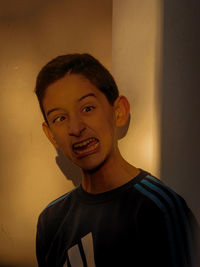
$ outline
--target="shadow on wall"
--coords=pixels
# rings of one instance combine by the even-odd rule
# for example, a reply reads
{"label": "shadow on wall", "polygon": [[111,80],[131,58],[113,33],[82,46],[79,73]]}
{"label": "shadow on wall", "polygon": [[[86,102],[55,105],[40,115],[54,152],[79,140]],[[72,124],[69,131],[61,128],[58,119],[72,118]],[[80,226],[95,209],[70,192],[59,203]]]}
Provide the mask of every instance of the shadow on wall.
{"label": "shadow on wall", "polygon": [[58,149],[57,150],[57,155],[55,159],[58,166],[67,179],[72,181],[75,187],[79,186],[80,185],[81,177],[81,170],[78,166],[74,164]]}
{"label": "shadow on wall", "polygon": [[[56,162],[58,166],[62,172],[68,180],[71,180],[75,187],[79,186],[81,182],[82,171],[81,170],[78,166],[73,163],[58,149],[57,150],[57,155],[55,159]],[[129,115],[129,116],[126,123],[123,127],[119,127],[117,130],[118,141],[119,140],[123,138],[124,138],[127,133],[130,123],[131,115]]]}

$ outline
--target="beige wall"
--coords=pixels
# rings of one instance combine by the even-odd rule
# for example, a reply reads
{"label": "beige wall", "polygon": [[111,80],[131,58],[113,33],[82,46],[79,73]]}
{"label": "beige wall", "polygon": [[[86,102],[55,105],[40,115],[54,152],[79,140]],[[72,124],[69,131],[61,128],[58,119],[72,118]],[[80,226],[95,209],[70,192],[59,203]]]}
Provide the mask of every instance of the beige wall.
{"label": "beige wall", "polygon": [[1,123],[0,140],[1,144],[0,167],[1,176],[0,185],[0,211],[1,215],[0,252],[0,266],[36,266],[35,253],[35,239],[37,216],[49,202],[73,188],[72,182],[66,179],[55,163],[56,151],[50,145],[43,134],[41,128],[42,119],[36,98],[33,92],[36,76],[42,65],[52,58],[60,54],[75,52],[89,52],[98,58],[110,69],[111,65],[111,50],[112,0],[69,0],[47,1],[33,0],[25,1],[1,1],[0,18],[0,27],[1,39],[0,50],[1,56],[0,73],[1,83],[0,96],[1,106],[0,119]]}
{"label": "beige wall", "polygon": [[131,121],[129,130],[126,137],[120,141],[120,147],[123,155],[130,163],[147,170],[158,176],[160,172],[160,137],[159,133],[160,121],[159,90],[160,85],[161,55],[162,1],[158,0],[113,0],[113,22],[112,18],[112,0],[68,0],[48,1],[30,0],[13,1],[12,5],[6,2],[1,7],[0,31],[1,35],[1,61],[0,68],[1,88],[0,92],[1,106],[0,118],[1,122],[0,138],[1,142],[1,152],[0,168],[1,172],[0,189],[1,199],[0,203],[1,221],[0,248],[0,265],[19,266],[36,266],[35,255],[35,239],[37,218],[42,209],[52,200],[73,188],[72,182],[65,177],[55,162],[56,152],[43,134],[41,128],[42,119],[36,98],[33,92],[36,76],[41,66],[56,55],[72,52],[89,52],[102,61],[112,72],[119,86],[120,92],[129,98],[131,105]]}
{"label": "beige wall", "polygon": [[127,0],[123,1],[119,0],[113,0],[113,20],[112,43],[112,67],[113,73],[116,78],[121,94],[125,94],[129,99],[131,106],[131,120],[129,130],[126,138],[120,141],[120,147],[123,154],[129,162],[139,167],[149,171],[153,174],[159,177],[160,171],[160,113],[159,96],[161,67],[162,23],[162,1],[158,0]]}

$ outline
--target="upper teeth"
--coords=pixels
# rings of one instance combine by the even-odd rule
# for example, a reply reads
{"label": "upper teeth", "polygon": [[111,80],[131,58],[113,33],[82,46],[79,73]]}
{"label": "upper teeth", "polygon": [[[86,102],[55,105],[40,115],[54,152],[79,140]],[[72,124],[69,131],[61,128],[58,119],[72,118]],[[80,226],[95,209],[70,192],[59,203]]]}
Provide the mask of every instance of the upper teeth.
{"label": "upper teeth", "polygon": [[91,138],[85,141],[74,145],[73,147],[75,148],[79,148],[84,146],[90,143],[91,142],[97,140],[95,138]]}

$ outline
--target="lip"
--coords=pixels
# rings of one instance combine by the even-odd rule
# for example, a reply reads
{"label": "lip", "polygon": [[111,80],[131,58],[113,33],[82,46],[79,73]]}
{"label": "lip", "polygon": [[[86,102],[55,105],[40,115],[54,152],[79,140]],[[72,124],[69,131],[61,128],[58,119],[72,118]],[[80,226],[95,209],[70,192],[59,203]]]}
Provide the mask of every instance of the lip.
{"label": "lip", "polygon": [[74,149],[74,145],[75,146],[82,143],[87,141],[91,139],[94,139],[98,141],[99,143],[99,140],[97,138],[93,137],[89,137],[89,138],[82,140],[78,142],[72,144],[72,149]]}
{"label": "lip", "polygon": [[[93,137],[92,137],[85,139],[79,142],[77,142],[72,145],[72,148],[74,155],[77,156],[75,157],[79,159],[95,153],[99,151],[100,149],[100,143],[98,139]],[[85,151],[83,150],[81,154],[77,152],[74,148],[74,146],[81,143],[86,141],[90,139],[91,139],[94,138],[97,142],[97,147],[96,147],[92,150],[83,152]]]}

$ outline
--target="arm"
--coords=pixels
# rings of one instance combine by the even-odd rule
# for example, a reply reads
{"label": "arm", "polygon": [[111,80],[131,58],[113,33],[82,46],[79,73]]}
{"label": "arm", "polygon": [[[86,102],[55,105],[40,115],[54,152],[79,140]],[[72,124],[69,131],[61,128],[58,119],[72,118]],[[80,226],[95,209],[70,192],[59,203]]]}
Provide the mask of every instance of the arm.
{"label": "arm", "polygon": [[194,252],[196,248],[195,236],[197,236],[198,226],[191,212],[188,208],[184,200],[172,191],[155,187],[151,185],[151,190],[146,190],[144,186],[141,191],[146,197],[141,207],[138,215],[139,235],[139,242],[144,256],[142,259],[146,265],[157,267],[159,266],[166,267],[194,267],[195,257]]}

